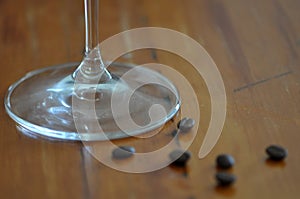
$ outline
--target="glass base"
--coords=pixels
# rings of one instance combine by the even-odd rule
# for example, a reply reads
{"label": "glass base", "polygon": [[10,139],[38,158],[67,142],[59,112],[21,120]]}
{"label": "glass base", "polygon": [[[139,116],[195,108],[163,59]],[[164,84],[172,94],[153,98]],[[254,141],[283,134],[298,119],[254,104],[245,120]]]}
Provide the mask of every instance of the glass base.
{"label": "glass base", "polygon": [[[83,106],[74,108],[74,99],[78,98],[78,93],[74,89],[74,80],[71,75],[80,63],[69,63],[45,68],[31,72],[9,87],[5,100],[5,107],[7,112],[12,119],[28,133],[39,136],[54,139],[91,141],[100,140],[115,139],[134,136],[154,130],[160,127],[174,116],[178,111],[180,107],[180,101],[179,94],[174,86],[169,80],[159,73],[149,69],[129,64],[119,63],[114,63],[109,66],[108,69],[113,78],[107,82],[100,83],[95,90],[93,104],[94,102],[95,115],[86,115],[86,109],[92,108]],[[92,120],[96,120],[101,127],[101,132],[96,128],[92,128],[88,125],[90,116]],[[158,80],[159,84],[152,83],[148,84],[143,84],[142,80],[148,77]],[[116,111],[122,107],[129,111],[114,113],[111,102],[117,103],[117,107],[113,108]],[[156,114],[154,105],[158,105],[164,109],[164,114]],[[126,73],[136,67],[135,75],[129,75],[126,78]],[[134,122],[134,125],[120,125],[129,120]],[[127,105],[125,102],[130,92],[130,99]],[[116,96],[119,101],[113,100],[113,96]],[[140,85],[142,86],[132,88],[132,85]],[[156,115],[153,120],[152,115]],[[131,118],[128,118],[128,112]]]}

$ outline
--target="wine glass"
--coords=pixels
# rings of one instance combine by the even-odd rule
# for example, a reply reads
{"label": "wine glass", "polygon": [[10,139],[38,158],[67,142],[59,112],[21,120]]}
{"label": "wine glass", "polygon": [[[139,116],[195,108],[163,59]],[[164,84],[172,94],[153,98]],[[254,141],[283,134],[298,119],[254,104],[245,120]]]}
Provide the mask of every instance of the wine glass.
{"label": "wine glass", "polygon": [[[115,139],[133,136],[151,131],[160,127],[175,115],[180,107],[180,102],[179,93],[171,82],[161,74],[153,70],[126,63],[113,63],[102,60],[98,39],[98,0],[84,0],[85,34],[85,54],[81,63],[69,63],[48,67],[30,72],[9,87],[5,100],[5,107],[8,114],[17,124],[24,133],[40,137],[45,137],[51,139],[92,141],[97,140]],[[128,97],[128,93],[133,93],[130,97],[131,100],[127,108],[131,118],[137,125],[127,125],[125,129],[120,127],[116,121],[116,117],[120,121],[125,122],[129,120],[128,115],[122,113],[116,116],[112,110],[112,96],[117,96],[120,104],[123,103],[122,99]],[[165,114],[162,116],[153,120],[149,117],[149,109],[157,103],[165,109]],[[153,77],[169,87],[172,91],[158,84],[151,84],[143,85],[141,80],[145,77]],[[137,67],[135,75],[124,77],[126,73]],[[93,128],[90,124],[96,121],[96,126],[101,126],[101,131],[97,128]],[[131,83],[140,84],[138,89],[132,87]],[[90,115],[85,111],[93,109],[94,115]]]}

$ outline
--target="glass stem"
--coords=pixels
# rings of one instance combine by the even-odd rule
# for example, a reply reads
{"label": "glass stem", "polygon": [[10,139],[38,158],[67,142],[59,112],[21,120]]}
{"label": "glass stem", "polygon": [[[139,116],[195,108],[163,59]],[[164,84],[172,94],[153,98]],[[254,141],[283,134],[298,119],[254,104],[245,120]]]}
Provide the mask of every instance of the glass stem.
{"label": "glass stem", "polygon": [[101,56],[99,44],[99,0],[84,0],[84,7],[85,29],[85,44],[84,55],[85,57],[80,66],[76,69],[72,75],[74,80],[79,71],[89,79],[90,77],[91,79],[98,75],[102,75],[101,76],[100,82],[105,82],[112,78],[110,74],[106,69],[103,61]]}
{"label": "glass stem", "polygon": [[84,4],[85,30],[85,56],[87,56],[90,51],[98,45],[99,41],[99,30],[98,26],[99,16],[99,0],[84,0]]}

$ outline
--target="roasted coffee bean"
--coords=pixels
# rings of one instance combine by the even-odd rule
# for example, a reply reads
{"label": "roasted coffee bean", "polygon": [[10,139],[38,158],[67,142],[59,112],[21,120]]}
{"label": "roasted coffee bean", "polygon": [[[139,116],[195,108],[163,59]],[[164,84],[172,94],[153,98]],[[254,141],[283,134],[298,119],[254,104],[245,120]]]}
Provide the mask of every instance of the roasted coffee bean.
{"label": "roasted coffee bean", "polygon": [[220,154],[222,155],[218,155],[216,159],[216,163],[217,167],[223,169],[227,169],[231,168],[234,164],[235,162],[234,158],[230,155],[226,154]]}
{"label": "roasted coffee bean", "polygon": [[236,179],[235,175],[228,173],[222,172],[218,172],[220,173],[217,173],[215,177],[218,183],[218,185],[223,186],[228,186],[235,182],[236,180]]}
{"label": "roasted coffee bean", "polygon": [[271,160],[277,161],[284,160],[282,159],[286,158],[287,154],[288,154],[287,150],[280,146],[276,145],[272,145],[266,148],[266,152]]}
{"label": "roasted coffee bean", "polygon": [[178,122],[177,126],[180,131],[180,132],[185,133],[189,131],[191,129],[192,129],[195,124],[195,120],[190,118],[186,118],[188,117],[184,118]]}
{"label": "roasted coffee bean", "polygon": [[121,146],[113,150],[112,154],[113,158],[118,159],[123,159],[131,157],[135,152],[135,148],[131,146]]}
{"label": "roasted coffee bean", "polygon": [[177,136],[178,134],[178,130],[176,129],[172,131],[171,134],[173,137]]}
{"label": "roasted coffee bean", "polygon": [[185,166],[187,162],[190,158],[191,156],[190,152],[181,150],[176,150],[172,151],[169,155],[170,159],[173,161],[172,164],[178,166]]}

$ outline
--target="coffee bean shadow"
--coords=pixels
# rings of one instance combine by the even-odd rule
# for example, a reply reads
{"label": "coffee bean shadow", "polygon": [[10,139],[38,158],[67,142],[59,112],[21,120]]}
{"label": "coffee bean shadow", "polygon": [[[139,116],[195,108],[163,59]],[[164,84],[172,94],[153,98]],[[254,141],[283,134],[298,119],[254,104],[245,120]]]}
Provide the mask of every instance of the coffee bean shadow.
{"label": "coffee bean shadow", "polygon": [[234,172],[234,168],[233,167],[226,169],[222,168],[218,166],[215,166],[216,171],[219,172],[224,172],[233,173]]}
{"label": "coffee bean shadow", "polygon": [[231,186],[224,186],[217,184],[215,187],[215,191],[219,194],[226,197],[231,197],[235,195],[236,191],[235,187]]}
{"label": "coffee bean shadow", "polygon": [[284,168],[286,166],[286,162],[283,160],[279,161],[275,161],[269,158],[266,158],[265,160],[265,164],[270,167]]}
{"label": "coffee bean shadow", "polygon": [[186,178],[188,178],[189,174],[189,170],[188,166],[179,166],[171,164],[170,166],[169,164],[169,168],[171,168],[171,170],[175,172],[180,175],[181,175]]}

